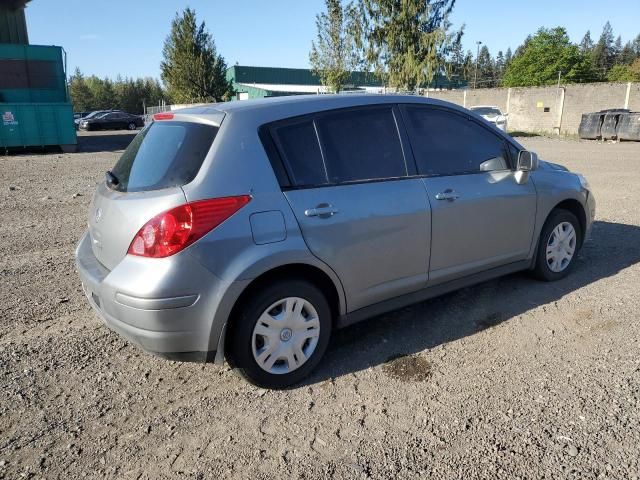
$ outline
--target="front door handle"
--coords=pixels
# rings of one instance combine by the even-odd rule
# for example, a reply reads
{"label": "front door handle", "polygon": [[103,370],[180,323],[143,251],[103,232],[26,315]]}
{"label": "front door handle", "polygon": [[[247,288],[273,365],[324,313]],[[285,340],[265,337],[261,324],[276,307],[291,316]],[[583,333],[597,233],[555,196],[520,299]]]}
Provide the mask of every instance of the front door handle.
{"label": "front door handle", "polygon": [[446,200],[453,201],[459,198],[459,194],[457,194],[454,190],[450,189],[447,189],[444,191],[436,194],[435,197],[438,200]]}
{"label": "front door handle", "polygon": [[339,212],[339,210],[331,205],[327,203],[321,203],[314,208],[308,209],[304,211],[305,216],[310,217],[330,218],[331,217]]}

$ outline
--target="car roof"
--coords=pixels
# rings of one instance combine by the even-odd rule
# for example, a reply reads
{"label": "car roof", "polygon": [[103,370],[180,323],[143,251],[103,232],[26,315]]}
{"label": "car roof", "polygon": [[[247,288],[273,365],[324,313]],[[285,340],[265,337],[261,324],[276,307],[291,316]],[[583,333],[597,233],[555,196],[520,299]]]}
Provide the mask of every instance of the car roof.
{"label": "car roof", "polygon": [[274,97],[246,100],[236,100],[228,102],[216,103],[182,109],[173,111],[177,114],[211,115],[244,113],[260,110],[264,114],[266,110],[272,110],[275,116],[281,116],[289,110],[293,115],[304,110],[310,112],[349,107],[391,103],[417,103],[444,106],[463,111],[463,107],[444,101],[416,95],[397,94],[312,94],[310,95],[298,95]]}
{"label": "car roof", "polygon": [[499,110],[499,107],[494,105],[476,105],[468,107],[471,110],[481,108],[488,108],[495,109]]}

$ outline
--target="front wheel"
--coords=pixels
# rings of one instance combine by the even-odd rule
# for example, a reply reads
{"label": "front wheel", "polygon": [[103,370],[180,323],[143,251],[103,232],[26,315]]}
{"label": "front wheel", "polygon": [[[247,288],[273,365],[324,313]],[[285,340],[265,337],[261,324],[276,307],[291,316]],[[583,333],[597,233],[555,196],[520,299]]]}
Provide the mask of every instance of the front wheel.
{"label": "front wheel", "polygon": [[331,310],[323,293],[314,285],[306,281],[297,279],[276,282],[256,292],[241,310],[232,327],[230,347],[228,354],[230,363],[242,376],[255,385],[268,388],[285,388],[300,381],[310,374],[320,361],[327,347],[331,331]]}
{"label": "front wheel", "polygon": [[552,212],[543,226],[538,247],[536,263],[534,273],[537,278],[547,281],[554,281],[566,277],[575,263],[575,258],[582,243],[582,230],[580,224],[574,214],[566,210],[559,209]]}

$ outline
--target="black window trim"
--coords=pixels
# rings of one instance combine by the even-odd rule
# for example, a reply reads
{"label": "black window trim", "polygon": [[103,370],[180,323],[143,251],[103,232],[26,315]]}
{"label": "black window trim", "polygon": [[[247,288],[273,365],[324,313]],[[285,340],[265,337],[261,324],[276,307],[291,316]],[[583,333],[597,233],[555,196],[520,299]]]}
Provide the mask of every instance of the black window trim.
{"label": "black window trim", "polygon": [[[408,136],[397,103],[388,103],[385,102],[323,110],[281,119],[263,124],[258,129],[258,133],[279,183],[283,191],[331,187],[404,180],[418,178],[417,170]],[[401,148],[405,170],[405,175],[397,177],[390,177],[339,182],[330,182],[327,171],[324,150],[316,122],[323,117],[354,110],[375,109],[375,108],[391,110]],[[292,174],[284,159],[275,139],[275,129],[288,124],[304,123],[309,121],[313,124],[323,163],[327,183],[322,184],[295,186],[292,181]]]}
{"label": "black window trim", "polygon": [[[481,127],[489,133],[497,137],[507,145],[515,148],[518,152],[522,150],[518,144],[492,130],[469,114],[447,107],[426,103],[407,102],[403,103],[379,103],[325,110],[285,118],[265,123],[258,128],[258,134],[282,191],[330,187],[389,181],[394,181],[445,176],[452,176],[485,174],[490,172],[476,171],[462,172],[448,175],[428,174],[419,174],[418,168],[406,125],[406,107],[418,107],[442,110],[452,114],[461,116]],[[407,174],[406,176],[377,179],[369,179],[346,182],[298,186],[293,185],[289,172],[274,139],[273,129],[288,123],[301,123],[305,121],[311,121],[316,129],[316,136],[319,142],[319,137],[315,121],[321,115],[350,110],[386,106],[392,108],[396,125],[400,138]],[[517,164],[517,158],[512,158],[511,149],[506,147],[508,155],[509,169],[499,171],[515,171]],[[324,153],[321,143],[319,143],[322,157],[324,163]]]}
{"label": "black window trim", "polygon": [[[417,103],[407,102],[398,104],[402,117],[404,123],[404,127],[411,150],[412,156],[416,169],[416,173],[415,177],[421,178],[447,177],[452,176],[485,174],[493,172],[498,172],[515,171],[517,164],[517,159],[513,159],[511,155],[511,151],[508,145],[514,146],[516,150],[521,151],[520,147],[498,133],[493,131],[487,126],[478,121],[472,115],[442,106],[425,103]],[[509,164],[507,169],[488,171],[478,171],[478,170],[458,172],[449,174],[420,174],[415,156],[406,124],[407,107],[417,107],[443,111],[455,115],[465,118],[484,129],[488,133],[501,140],[505,147],[507,154],[506,160]]]}

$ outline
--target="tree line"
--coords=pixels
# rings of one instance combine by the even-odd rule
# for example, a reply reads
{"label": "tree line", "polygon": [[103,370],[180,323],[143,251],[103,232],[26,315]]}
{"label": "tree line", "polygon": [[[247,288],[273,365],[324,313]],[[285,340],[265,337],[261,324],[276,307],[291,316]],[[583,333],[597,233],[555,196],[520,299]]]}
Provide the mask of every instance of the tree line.
{"label": "tree line", "polygon": [[157,105],[168,97],[159,80],[147,77],[135,79],[118,77],[114,80],[92,76],[85,77],[77,67],[69,79],[69,91],[75,112],[96,110],[119,109],[134,114],[144,114],[144,106],[150,106]]}
{"label": "tree line", "polygon": [[[351,71],[372,71],[386,86],[403,91],[414,91],[434,85],[434,80],[446,78],[448,87],[469,86],[475,88],[552,85],[559,81],[563,83],[611,81],[640,81],[640,35],[624,44],[620,36],[616,37],[608,21],[596,43],[588,31],[579,44],[572,43],[563,27],[541,28],[512,52],[510,48],[493,56],[486,45],[478,46],[477,53],[463,49],[464,26],[454,30],[449,19],[457,0],[325,0],[325,11],[316,14],[316,36],[312,43],[309,58],[312,69],[330,90],[338,92],[348,84]],[[194,9],[187,8],[175,15],[163,47],[163,59],[160,66],[162,83],[154,78],[118,78],[114,80],[83,75],[77,68],[69,80],[70,95],[76,111],[100,109],[120,109],[133,113],[144,113],[143,106],[158,105],[160,101],[182,103],[218,102],[234,98],[233,86],[226,76],[227,65],[204,21],[198,23]]]}
{"label": "tree line", "polygon": [[589,31],[580,44],[572,44],[564,27],[541,28],[513,51],[509,48],[493,57],[487,46],[479,42],[476,54],[463,48],[464,25],[458,30],[452,30],[449,16],[455,5],[455,0],[354,0],[347,2],[340,0],[325,0],[325,10],[316,16],[317,35],[311,46],[309,58],[313,70],[330,90],[339,91],[347,85],[348,71],[356,69],[374,70],[385,85],[396,89],[413,91],[421,87],[440,86],[433,81],[439,77],[446,78],[448,86],[467,85],[474,88],[551,85],[559,81],[566,83],[612,81],[640,81],[640,34],[623,45],[621,36],[615,38],[611,24],[607,22],[598,41],[593,42]]}

